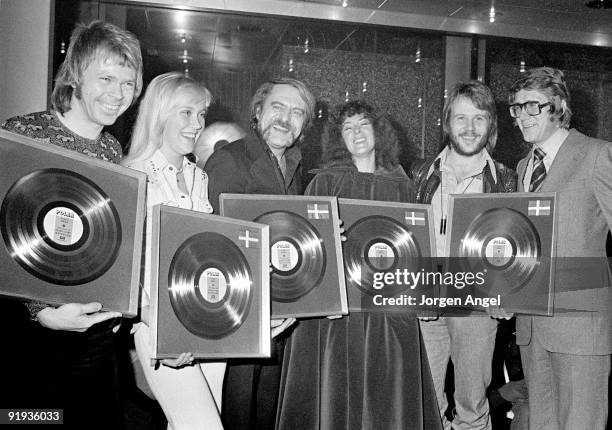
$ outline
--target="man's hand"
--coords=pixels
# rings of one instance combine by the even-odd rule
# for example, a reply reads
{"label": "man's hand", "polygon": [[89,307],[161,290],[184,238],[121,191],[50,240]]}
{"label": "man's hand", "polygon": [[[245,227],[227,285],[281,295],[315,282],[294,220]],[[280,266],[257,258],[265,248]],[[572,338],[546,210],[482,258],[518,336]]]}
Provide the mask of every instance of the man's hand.
{"label": "man's hand", "polygon": [[498,389],[499,394],[507,401],[512,403],[517,402],[524,402],[528,401],[528,392],[526,382],[524,379],[517,381],[511,381],[506,384]]}
{"label": "man's hand", "polygon": [[285,319],[271,319],[271,337],[274,338],[280,334],[290,326],[296,322],[296,318],[289,318]]}
{"label": "man's hand", "polygon": [[433,309],[419,309],[417,312],[417,318],[422,321],[433,321],[438,319],[440,315],[438,311]]}
{"label": "man's hand", "polygon": [[50,329],[57,330],[83,332],[95,324],[114,318],[122,317],[120,312],[100,312],[102,305],[96,302],[86,304],[74,303],[65,304],[57,308],[48,307],[40,311],[37,315],[37,319],[42,326]]}
{"label": "man's hand", "polygon": [[346,242],[347,238],[345,234],[345,230],[343,227],[344,221],[340,219],[338,221],[338,225],[340,236],[341,243],[342,242]]}
{"label": "man's hand", "polygon": [[512,313],[504,311],[501,307],[497,306],[490,306],[486,308],[486,312],[493,318],[498,319],[503,319],[508,320],[510,319],[515,315]]}
{"label": "man's hand", "polygon": [[161,360],[161,363],[166,366],[174,368],[179,368],[188,365],[192,365],[194,360],[192,353],[188,352],[180,354],[178,358],[174,359],[167,359]]}

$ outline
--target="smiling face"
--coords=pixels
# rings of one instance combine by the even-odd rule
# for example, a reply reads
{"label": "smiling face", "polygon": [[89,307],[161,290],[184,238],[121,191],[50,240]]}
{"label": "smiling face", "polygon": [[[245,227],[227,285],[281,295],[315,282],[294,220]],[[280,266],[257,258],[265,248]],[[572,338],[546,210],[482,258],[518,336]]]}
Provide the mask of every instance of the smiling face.
{"label": "smiling face", "polygon": [[168,160],[182,159],[183,156],[192,152],[194,148],[195,142],[205,124],[205,118],[207,106],[205,96],[201,91],[194,87],[186,86],[181,88],[173,94],[174,102],[168,114],[162,137],[160,151],[165,155]]}
{"label": "smiling face", "polygon": [[460,155],[469,156],[479,154],[485,146],[489,135],[490,121],[488,112],[477,108],[470,99],[460,96],[453,103],[450,110],[449,133],[451,148]]}
{"label": "smiling face", "polygon": [[[530,116],[523,108],[519,117],[515,119],[517,124],[523,135],[524,140],[529,143],[538,145],[542,143],[552,136],[560,127],[560,122],[550,113],[551,105],[541,108],[540,115]],[[522,89],[515,94],[514,103],[521,104],[530,101],[534,101],[543,104],[550,101],[547,96],[535,90],[530,90]]]}
{"label": "smiling face", "polygon": [[345,119],[341,127],[341,131],[344,142],[353,159],[360,158],[367,158],[374,157],[375,151],[375,139],[373,126],[370,119],[361,114],[357,114]]}
{"label": "smiling face", "polygon": [[286,149],[294,144],[300,135],[304,126],[306,119],[306,106],[297,89],[290,85],[282,84],[275,85],[267,96],[256,115],[258,132],[273,152],[278,156],[282,155]]}
{"label": "smiling face", "polygon": [[114,124],[117,119],[132,103],[134,96],[137,76],[135,70],[129,67],[120,65],[112,58],[106,58],[96,57],[84,71],[81,81],[73,95],[71,106],[71,111],[78,116],[84,127],[101,129],[102,127]]}

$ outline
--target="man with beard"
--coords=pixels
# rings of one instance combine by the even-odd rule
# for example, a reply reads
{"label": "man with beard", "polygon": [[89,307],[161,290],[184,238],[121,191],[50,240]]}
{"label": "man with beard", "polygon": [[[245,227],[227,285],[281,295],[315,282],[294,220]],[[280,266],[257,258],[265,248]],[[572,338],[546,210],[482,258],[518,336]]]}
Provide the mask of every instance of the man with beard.
{"label": "man with beard", "polygon": [[[477,81],[457,84],[450,90],[443,111],[443,135],[446,145],[439,155],[412,168],[417,190],[417,202],[431,204],[434,215],[437,257],[446,257],[447,224],[450,194],[513,192],[516,187],[516,176],[514,172],[491,158],[490,153],[495,146],[497,135],[497,118],[494,99],[488,87]],[[458,317],[422,318],[420,325],[435,388],[441,417],[445,430],[451,429],[451,422],[445,415],[448,404],[444,391],[448,362],[451,357],[454,367],[454,392],[455,408],[452,414],[452,428],[456,430],[477,429],[491,429],[491,425],[486,390],[491,381],[491,365],[498,322],[487,315]]]}
{"label": "man with beard", "polygon": [[[297,195],[302,193],[301,174],[301,151],[294,144],[302,137],[302,133],[310,126],[314,117],[315,98],[303,83],[295,79],[283,78],[264,83],[256,92],[251,102],[251,129],[245,138],[228,144],[215,151],[204,166],[209,176],[209,199],[215,213],[219,213],[219,194],[224,193]],[[280,381],[281,367],[285,338],[281,337],[273,342],[271,358],[266,360],[229,360],[227,369],[222,404],[222,420],[226,430],[241,429],[274,429]],[[295,320],[273,320],[273,337],[279,334]]]}

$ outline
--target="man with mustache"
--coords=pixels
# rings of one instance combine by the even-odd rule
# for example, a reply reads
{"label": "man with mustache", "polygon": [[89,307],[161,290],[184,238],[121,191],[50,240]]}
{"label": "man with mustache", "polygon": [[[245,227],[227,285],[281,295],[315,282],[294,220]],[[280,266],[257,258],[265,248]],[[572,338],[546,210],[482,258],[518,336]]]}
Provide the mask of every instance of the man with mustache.
{"label": "man with mustache", "polygon": [[[497,135],[497,118],[494,98],[489,88],[477,81],[456,84],[449,92],[443,111],[443,135],[446,145],[439,155],[412,168],[417,190],[417,202],[431,204],[434,215],[437,257],[445,257],[449,203],[449,194],[512,192],[516,189],[516,173],[491,158],[490,153],[495,146]],[[441,317],[434,320],[422,318],[420,326],[426,349],[444,429],[464,430],[469,429],[492,429],[486,390],[491,381],[491,367],[498,322],[487,315],[473,316]],[[444,416],[448,405],[444,390],[449,357],[453,360],[455,390],[454,394],[455,406],[452,423]]]}
{"label": "man with mustache", "polygon": [[[215,213],[219,213],[219,195],[223,193],[299,195],[303,192],[301,181],[301,150],[293,144],[303,137],[303,132],[310,126],[314,117],[315,97],[301,81],[288,78],[282,78],[266,82],[258,88],[251,102],[251,129],[245,138],[228,144],[215,151],[206,163],[204,170],[209,174],[209,199]],[[226,430],[239,429],[274,429],[280,381],[281,366],[285,337],[275,339],[272,348],[272,358],[265,360],[228,360],[222,405],[222,420]],[[272,330],[273,338],[296,320],[272,320],[272,326],[279,325]]]}

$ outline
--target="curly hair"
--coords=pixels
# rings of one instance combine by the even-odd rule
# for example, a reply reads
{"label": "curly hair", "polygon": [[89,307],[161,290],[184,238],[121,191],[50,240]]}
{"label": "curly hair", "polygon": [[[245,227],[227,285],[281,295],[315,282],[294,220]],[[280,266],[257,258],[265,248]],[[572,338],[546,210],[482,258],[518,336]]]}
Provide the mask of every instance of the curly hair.
{"label": "curly hair", "polygon": [[323,167],[354,165],[352,155],[347,148],[342,135],[342,127],[345,120],[356,115],[362,115],[371,121],[374,130],[376,167],[389,170],[399,164],[399,141],[395,130],[389,120],[384,116],[376,111],[372,106],[360,101],[351,101],[337,108],[337,113],[332,117],[332,121],[327,126],[327,133],[324,133],[322,145],[325,149]]}

